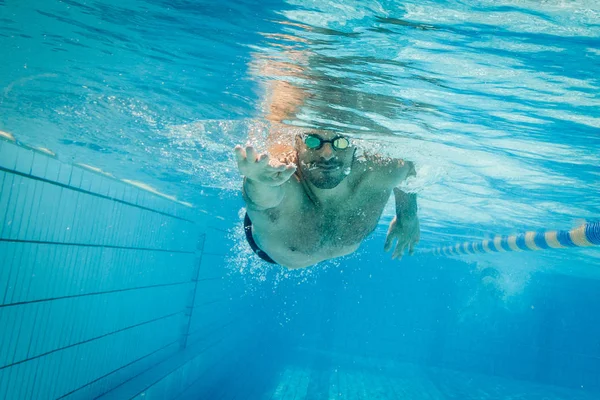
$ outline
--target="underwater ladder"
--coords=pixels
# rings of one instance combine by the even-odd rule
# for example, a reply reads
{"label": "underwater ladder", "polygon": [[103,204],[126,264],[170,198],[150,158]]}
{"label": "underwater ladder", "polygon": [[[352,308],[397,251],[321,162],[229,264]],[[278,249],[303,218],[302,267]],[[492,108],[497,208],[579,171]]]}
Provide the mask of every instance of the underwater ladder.
{"label": "underwater ladder", "polygon": [[439,247],[434,249],[428,249],[421,252],[447,256],[460,255],[468,255],[482,253],[522,251],[532,251],[552,248],[587,247],[600,245],[600,221],[595,222],[587,223],[569,231],[540,231],[542,232],[529,231],[524,233],[507,236],[497,236],[493,239],[473,242],[458,243],[452,246]]}

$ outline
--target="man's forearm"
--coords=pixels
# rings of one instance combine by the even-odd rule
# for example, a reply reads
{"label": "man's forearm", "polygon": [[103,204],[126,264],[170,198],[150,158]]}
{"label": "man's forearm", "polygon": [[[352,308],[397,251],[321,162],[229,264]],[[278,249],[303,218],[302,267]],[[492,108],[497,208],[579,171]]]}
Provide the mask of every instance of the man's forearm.
{"label": "man's forearm", "polygon": [[264,210],[278,206],[282,201],[284,193],[282,186],[271,186],[246,178],[244,178],[242,191],[243,197],[249,207],[260,210]]}

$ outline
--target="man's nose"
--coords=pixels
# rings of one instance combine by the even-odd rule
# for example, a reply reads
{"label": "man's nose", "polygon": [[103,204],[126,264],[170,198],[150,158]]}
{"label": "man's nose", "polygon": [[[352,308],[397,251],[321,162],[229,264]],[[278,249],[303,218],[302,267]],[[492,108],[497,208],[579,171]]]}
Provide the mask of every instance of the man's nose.
{"label": "man's nose", "polygon": [[334,158],[334,152],[331,144],[329,143],[324,143],[322,147],[320,156],[326,161],[328,161]]}

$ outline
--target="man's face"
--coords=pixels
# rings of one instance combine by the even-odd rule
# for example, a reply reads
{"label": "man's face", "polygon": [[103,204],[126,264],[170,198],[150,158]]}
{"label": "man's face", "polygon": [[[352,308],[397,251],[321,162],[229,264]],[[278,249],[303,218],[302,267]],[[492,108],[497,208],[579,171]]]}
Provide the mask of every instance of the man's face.
{"label": "man's face", "polygon": [[296,136],[296,150],[298,154],[298,166],[304,178],[318,188],[323,189],[332,189],[339,185],[350,173],[354,157],[355,147],[351,145],[345,149],[336,149],[332,143],[321,143],[321,148],[309,148],[304,141],[307,136],[313,136],[322,140],[333,140],[339,137],[345,137],[337,133],[322,131],[317,132],[310,132]]}

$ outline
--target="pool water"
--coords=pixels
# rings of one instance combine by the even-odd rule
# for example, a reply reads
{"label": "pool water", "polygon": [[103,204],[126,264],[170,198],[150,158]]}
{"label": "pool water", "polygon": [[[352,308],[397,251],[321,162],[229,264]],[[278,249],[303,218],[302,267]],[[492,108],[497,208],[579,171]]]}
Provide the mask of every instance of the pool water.
{"label": "pool water", "polygon": [[[600,252],[595,246],[461,255],[435,255],[427,250],[532,231],[569,230],[600,219],[600,78],[600,5],[591,0],[411,1],[388,0],[308,1],[103,0],[36,2],[0,0],[0,355],[0,398],[315,399],[594,399],[600,394],[600,326],[599,322]],[[421,240],[416,255],[398,261],[382,251],[387,228],[395,213],[389,202],[377,228],[355,254],[296,271],[265,264],[252,253],[242,233],[244,206],[232,148],[247,141],[263,149],[270,129],[291,135],[307,128],[334,130],[349,134],[362,149],[416,162],[417,175],[401,187],[418,194]]]}

